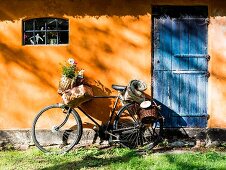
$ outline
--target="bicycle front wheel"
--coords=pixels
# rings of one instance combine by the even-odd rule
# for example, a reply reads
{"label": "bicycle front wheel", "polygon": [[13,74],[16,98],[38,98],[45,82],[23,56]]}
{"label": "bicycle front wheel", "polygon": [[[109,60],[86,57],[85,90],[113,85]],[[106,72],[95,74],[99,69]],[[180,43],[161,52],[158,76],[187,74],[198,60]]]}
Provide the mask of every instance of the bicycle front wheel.
{"label": "bicycle front wheel", "polygon": [[162,124],[161,120],[157,120],[157,119],[147,124],[142,123],[139,119],[139,113],[140,109],[138,104],[134,103],[132,103],[126,105],[120,109],[115,119],[113,127],[114,129],[115,134],[118,135],[118,140],[120,144],[124,147],[135,148],[142,148],[151,149],[158,144],[159,141],[161,137],[162,129],[163,124]]}
{"label": "bicycle front wheel", "polygon": [[46,107],[39,112],[35,118],[33,123],[32,130],[32,136],[34,144],[42,151],[48,153],[61,154],[66,152],[70,150],[78,143],[81,138],[82,134],[82,124],[81,119],[77,112],[73,109],[67,106],[60,104],[55,104]]}

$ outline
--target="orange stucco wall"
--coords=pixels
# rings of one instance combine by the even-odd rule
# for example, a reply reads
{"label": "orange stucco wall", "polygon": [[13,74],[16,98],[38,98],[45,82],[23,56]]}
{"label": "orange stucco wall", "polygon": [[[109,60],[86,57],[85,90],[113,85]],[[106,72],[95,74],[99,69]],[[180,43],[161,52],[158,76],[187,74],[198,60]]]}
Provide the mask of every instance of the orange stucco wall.
{"label": "orange stucco wall", "polygon": [[226,86],[226,42],[226,2],[222,1],[213,1],[211,4],[211,9],[209,31],[209,51],[211,58],[209,65],[209,69],[211,74],[209,81],[209,108],[208,110],[210,115],[209,126],[212,127],[222,127],[226,128]]}
{"label": "orange stucco wall", "polygon": [[[151,5],[208,5],[209,9],[210,22],[208,35],[209,43],[209,53],[211,57],[209,68],[211,75],[209,79],[208,106],[208,112],[210,116],[208,127],[219,127],[226,128],[226,88],[226,72],[224,64],[226,61],[226,29],[226,4],[219,0],[194,0],[190,1],[174,0],[173,1],[159,0],[152,1],[144,0],[140,1],[136,0],[129,1],[114,0],[104,1],[98,0],[94,2],[90,0],[80,1],[66,0],[62,1],[58,0],[39,0],[31,1],[10,0],[6,1],[1,1],[0,12],[0,80],[1,84],[0,89],[1,96],[0,105],[0,129],[17,129],[30,128],[33,119],[36,113],[43,107],[52,103],[60,102],[60,98],[57,94],[58,81],[60,77],[60,64],[72,56],[79,63],[78,66],[85,69],[85,75],[89,81],[93,86],[95,95],[106,95],[115,93],[111,88],[111,84],[121,84],[126,85],[132,78],[141,79],[147,82],[149,86],[148,93],[151,94]],[[22,20],[29,18],[37,18],[40,17],[56,17],[69,19],[69,44],[58,46],[22,46]],[[107,119],[112,105],[112,101],[107,99],[97,99],[86,104],[87,111],[97,120],[102,121]],[[82,116],[83,121],[88,125],[90,123],[86,117]]]}

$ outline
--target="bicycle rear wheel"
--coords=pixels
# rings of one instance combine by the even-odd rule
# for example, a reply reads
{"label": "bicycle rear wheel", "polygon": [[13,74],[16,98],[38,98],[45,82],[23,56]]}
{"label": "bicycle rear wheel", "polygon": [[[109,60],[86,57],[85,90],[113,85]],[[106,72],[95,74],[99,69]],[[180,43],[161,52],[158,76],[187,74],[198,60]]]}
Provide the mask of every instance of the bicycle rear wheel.
{"label": "bicycle rear wheel", "polygon": [[48,106],[41,110],[37,115],[34,120],[32,128],[32,136],[34,144],[42,151],[47,153],[51,153],[58,154],[64,153],[70,150],[78,143],[81,138],[82,134],[82,124],[81,119],[77,112],[73,109],[72,109],[67,106],[60,104],[55,104]]}
{"label": "bicycle rear wheel", "polygon": [[154,121],[148,124],[144,124],[140,121],[138,116],[139,112],[140,109],[138,104],[134,103],[130,103],[121,108],[118,113],[115,119],[113,126],[114,130],[113,130],[118,136],[119,143],[124,147],[135,148],[144,148],[151,149],[157,145],[161,138],[162,129],[163,123],[160,119]]}

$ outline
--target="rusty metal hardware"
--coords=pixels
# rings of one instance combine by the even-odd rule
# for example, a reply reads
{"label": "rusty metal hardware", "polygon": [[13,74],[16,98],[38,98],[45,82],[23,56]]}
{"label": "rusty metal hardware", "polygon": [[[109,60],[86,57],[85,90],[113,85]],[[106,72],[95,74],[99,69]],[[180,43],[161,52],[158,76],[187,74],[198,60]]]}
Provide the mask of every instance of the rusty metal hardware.
{"label": "rusty metal hardware", "polygon": [[205,24],[209,25],[210,23],[210,19],[208,18],[205,19]]}
{"label": "rusty metal hardware", "polygon": [[207,62],[208,61],[210,61],[210,55],[206,55]]}
{"label": "rusty metal hardware", "polygon": [[208,79],[210,76],[210,72],[207,71],[205,75]]}

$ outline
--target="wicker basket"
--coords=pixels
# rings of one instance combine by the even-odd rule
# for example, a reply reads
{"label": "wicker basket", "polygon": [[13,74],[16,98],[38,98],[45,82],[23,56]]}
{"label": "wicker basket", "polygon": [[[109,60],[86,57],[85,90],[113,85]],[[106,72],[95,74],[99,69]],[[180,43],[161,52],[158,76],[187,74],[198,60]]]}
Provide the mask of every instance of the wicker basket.
{"label": "wicker basket", "polygon": [[152,106],[148,108],[143,109],[145,108],[142,108],[139,113],[139,117],[142,122],[142,123],[147,124],[151,123],[152,122],[158,118],[158,114],[159,110],[158,107],[154,106]]}

